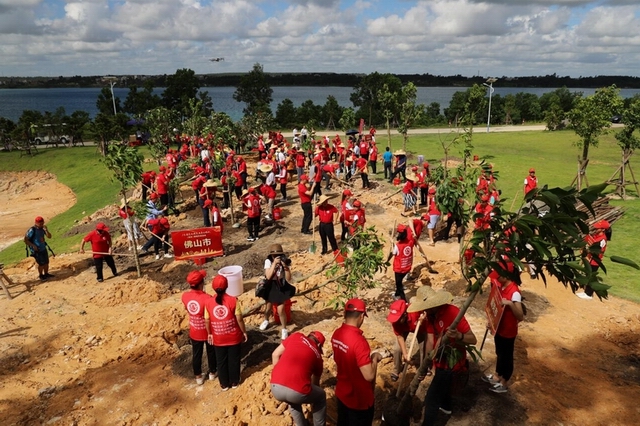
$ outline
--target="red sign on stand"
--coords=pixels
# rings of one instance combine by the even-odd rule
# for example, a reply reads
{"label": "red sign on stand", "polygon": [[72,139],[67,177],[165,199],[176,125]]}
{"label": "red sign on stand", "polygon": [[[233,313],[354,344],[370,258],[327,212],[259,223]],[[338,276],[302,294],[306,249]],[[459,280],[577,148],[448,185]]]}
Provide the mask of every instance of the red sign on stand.
{"label": "red sign on stand", "polygon": [[485,307],[485,311],[490,329],[491,334],[495,335],[497,329],[501,319],[503,313],[505,308],[502,304],[502,298],[499,286],[492,284],[490,293]]}
{"label": "red sign on stand", "polygon": [[213,227],[199,228],[190,230],[174,231],[171,233],[171,237],[174,250],[175,259],[180,260],[194,259],[212,257],[216,257],[224,255],[222,243],[222,230],[218,225]]}

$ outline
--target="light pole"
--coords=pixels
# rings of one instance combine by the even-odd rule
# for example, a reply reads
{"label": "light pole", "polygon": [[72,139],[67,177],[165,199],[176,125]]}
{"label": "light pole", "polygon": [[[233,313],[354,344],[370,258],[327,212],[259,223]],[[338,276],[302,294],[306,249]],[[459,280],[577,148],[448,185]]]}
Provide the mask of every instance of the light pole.
{"label": "light pole", "polygon": [[494,92],[494,88],[492,86],[495,81],[497,81],[497,78],[489,77],[483,85],[489,88],[489,104],[488,108],[487,129],[487,133],[489,133],[490,129],[491,108],[491,104],[492,94]]}
{"label": "light pole", "polygon": [[116,85],[117,81],[117,77],[110,76],[104,77],[103,76],[103,81],[109,82],[111,91],[113,105],[114,115],[117,115],[115,99],[113,88]]}

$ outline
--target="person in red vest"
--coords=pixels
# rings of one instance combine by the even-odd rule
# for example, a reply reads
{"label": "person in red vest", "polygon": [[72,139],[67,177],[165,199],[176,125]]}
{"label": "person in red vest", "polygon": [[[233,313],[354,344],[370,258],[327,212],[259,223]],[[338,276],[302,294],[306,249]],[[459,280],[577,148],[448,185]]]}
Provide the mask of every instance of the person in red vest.
{"label": "person in red vest", "polygon": [[161,216],[157,218],[147,220],[147,224],[150,229],[152,236],[145,244],[142,248],[142,253],[147,253],[150,247],[153,246],[156,260],[160,259],[159,251],[162,245],[164,252],[164,258],[171,258],[174,256],[169,253],[169,246],[168,244],[170,225],[167,218]]}
{"label": "person in red vest", "polygon": [[314,175],[313,176],[312,193],[312,197],[318,197],[322,195],[321,187],[322,183],[323,174],[321,162],[322,161],[318,160],[314,161],[313,168]]}
{"label": "person in red vest", "polygon": [[337,368],[335,393],[337,401],[337,426],[369,426],[373,423],[375,398],[374,391],[378,363],[382,358],[380,353],[370,351],[370,347],[361,329],[364,320],[367,315],[365,302],[360,299],[355,298],[347,301],[345,305],[344,322],[333,334],[331,340],[335,361]]}
{"label": "person in red vest", "polygon": [[396,229],[397,233],[397,240],[387,258],[387,263],[394,257],[393,267],[396,289],[394,295],[395,299],[401,299],[406,301],[403,285],[403,281],[406,276],[412,269],[414,252],[413,248],[415,244],[414,240],[409,237],[409,228],[403,224],[399,224]]}
{"label": "person in red vest", "polygon": [[262,135],[260,135],[257,142],[258,148],[259,158],[266,158],[266,146]]}
{"label": "person in red vest", "polygon": [[289,410],[295,426],[306,426],[307,422],[302,411],[302,404],[312,404],[313,426],[324,426],[326,422],[326,392],[319,386],[323,368],[322,347],[325,341],[324,335],[318,331],[313,331],[307,335],[297,332],[291,335],[278,346],[272,354],[273,370],[271,376],[271,392],[275,399],[289,404]]}
{"label": "person in red vest", "polygon": [[80,249],[80,253],[84,253],[84,249],[85,243],[90,242],[93,255],[94,264],[96,269],[97,279],[98,282],[103,282],[103,260],[109,266],[114,277],[118,275],[112,254],[111,237],[109,233],[109,228],[103,223],[101,222],[96,225],[96,228],[87,234],[83,239]]}
{"label": "person in red vest", "polygon": [[339,218],[341,225],[341,241],[345,241],[349,233],[348,225],[352,222],[352,213],[353,209],[350,203],[349,204],[350,198],[354,195],[350,189],[345,189],[342,194],[340,209],[340,214]]}
{"label": "person in red vest", "polygon": [[435,229],[440,218],[441,214],[438,208],[436,200],[436,188],[433,187],[429,189],[428,199],[427,202],[428,206],[429,222],[427,227],[430,240],[430,245],[433,246],[435,245],[434,235]]}
{"label": "person in red vest", "polygon": [[243,190],[245,183],[240,172],[236,170],[231,171],[234,182],[234,191],[238,200],[240,200],[242,195]]}
{"label": "person in red vest", "polygon": [[[435,349],[434,364],[435,372],[425,396],[424,405],[423,426],[430,426],[435,425],[439,411],[451,415],[452,405],[451,394],[455,372],[463,372],[468,371],[468,364],[465,345],[476,345],[477,339],[464,315],[455,328],[450,327],[461,310],[450,303],[454,300],[451,293],[441,290],[436,292],[425,292],[416,297],[408,308],[407,312],[427,311],[428,333],[425,352],[429,353]],[[445,354],[454,350],[453,358],[458,360],[452,367],[449,363],[449,357]]]}
{"label": "person in red vest", "polygon": [[242,194],[243,208],[247,213],[247,222],[248,234],[247,241],[253,242],[259,239],[260,223],[262,210],[260,204],[261,200],[259,195],[256,194],[255,189],[252,187],[247,190],[244,190]]}
{"label": "person in red vest", "polygon": [[248,176],[247,169],[247,165],[243,157],[242,156],[238,156],[235,158],[236,168],[242,179],[243,183],[243,189],[247,189],[248,185],[247,180]]}
{"label": "person in red vest", "polygon": [[170,174],[167,170],[165,166],[160,166],[158,175],[155,180],[156,193],[160,196],[160,202],[162,206],[169,206],[169,194]]}
{"label": "person in red vest", "polygon": [[258,191],[267,202],[267,213],[265,219],[271,222],[273,215],[273,210],[275,203],[275,199],[277,195],[276,191],[269,185],[264,183],[258,187]]}
{"label": "person in red vest", "polygon": [[199,167],[195,172],[196,174],[195,179],[192,181],[191,186],[194,191],[195,195],[196,203],[201,205],[200,198],[200,191],[205,183],[209,180],[206,178],[204,169]]}
{"label": "person in red vest", "polygon": [[476,204],[475,211],[475,216],[476,216],[474,224],[475,230],[479,230],[484,231],[490,229],[490,223],[493,213],[493,206],[489,205],[490,196],[485,194],[486,195],[482,195],[480,201]]}
{"label": "person in red vest", "polygon": [[529,171],[529,175],[524,179],[524,187],[523,189],[525,197],[531,190],[537,188],[538,180],[535,174],[535,169],[530,167]]}
{"label": "person in red vest", "polygon": [[336,221],[338,214],[338,209],[327,202],[329,197],[325,195],[322,195],[319,200],[317,207],[316,205],[315,216],[319,216],[319,231],[321,239],[322,248],[321,255],[328,254],[327,245],[327,239],[331,245],[333,253],[338,250],[338,245],[335,237],[334,224]]}
{"label": "person in red vest", "polygon": [[350,217],[349,234],[351,235],[355,234],[357,230],[363,229],[366,222],[366,216],[364,208],[360,200],[355,200],[353,204],[353,209],[350,213],[351,219]]}
{"label": "person in red vest", "polygon": [[369,165],[371,168],[373,175],[377,174],[378,149],[374,140],[373,142],[372,140],[371,145],[369,152]]}
{"label": "person in red vest", "polygon": [[156,171],[146,171],[141,174],[142,182],[142,200],[146,202],[148,191],[153,191],[154,182],[156,178]]}
{"label": "person in red vest", "polygon": [[210,199],[204,201],[204,207],[207,211],[209,216],[210,226],[219,226],[222,232],[223,228],[223,224],[222,217],[220,211],[216,202]]}
{"label": "person in red vest", "polygon": [[368,162],[369,154],[370,145],[364,138],[359,141],[360,157],[366,159],[364,160]]}
{"label": "person in red vest", "polygon": [[222,391],[227,391],[230,387],[234,389],[238,387],[240,380],[241,343],[248,341],[240,303],[236,297],[225,294],[228,287],[228,281],[225,276],[217,275],[212,282],[212,287],[216,295],[204,302],[209,323],[205,317],[205,325],[209,325],[207,342],[215,346],[218,377]]}
{"label": "person in red vest", "polygon": [[203,351],[206,345],[207,360],[209,369],[208,380],[214,380],[217,372],[217,364],[214,346],[208,343],[208,328],[206,324],[210,320],[205,318],[205,308],[206,302],[212,297],[204,291],[204,279],[206,275],[206,271],[202,270],[196,270],[189,273],[185,279],[190,286],[190,290],[183,293],[181,299],[184,306],[188,313],[189,319],[189,335],[192,347],[192,366],[195,377],[196,383],[201,386],[204,382],[204,378],[202,374],[202,361]]}
{"label": "person in red vest", "polygon": [[370,189],[370,185],[368,177],[368,170],[367,165],[368,163],[367,158],[360,156],[356,161],[356,171],[360,174],[362,181],[362,189]]}
{"label": "person in red vest", "polygon": [[417,182],[420,189],[420,206],[426,206],[430,176],[429,163],[424,161],[423,166],[423,170],[417,174]]}
{"label": "person in red vest", "polygon": [[[404,362],[410,363],[412,354],[408,353],[406,342],[409,333],[416,333],[416,328],[419,319],[421,323],[417,333],[417,341],[419,344],[420,362],[424,356],[424,348],[427,337],[427,326],[426,315],[423,311],[408,313],[407,309],[409,305],[406,301],[399,299],[390,304],[390,311],[387,318],[391,325],[398,344],[394,350],[393,356],[394,360],[394,371],[390,374],[391,381],[398,381]],[[419,289],[429,289],[425,291],[433,291],[430,287],[424,286]]]}
{"label": "person in red vest", "polygon": [[[594,258],[597,257],[600,261],[602,260],[607,247],[608,238],[606,232],[610,227],[609,221],[601,220],[593,224],[594,231],[585,237],[586,246],[583,250],[582,255],[588,260],[593,273],[597,272],[600,266],[599,262]],[[576,295],[581,298],[587,300],[591,300],[593,296],[594,291],[592,287],[587,284],[584,288],[584,292],[577,292]]]}
{"label": "person in red vest", "polygon": [[313,215],[312,204],[311,206],[312,198],[312,191],[308,183],[309,177],[305,174],[300,175],[300,182],[298,185],[298,194],[300,199],[301,207],[303,211],[303,216],[301,228],[301,234],[311,235],[312,233],[310,227],[312,223]]}
{"label": "person in red vest", "polygon": [[301,178],[304,174],[304,170],[306,165],[306,158],[305,154],[303,150],[301,150],[296,153],[295,159],[296,163],[296,171],[298,180],[298,184],[300,184],[301,180]]}
{"label": "person in red vest", "polygon": [[[490,390],[496,393],[506,393],[508,390],[508,382],[513,374],[514,366],[514,346],[518,330],[518,323],[524,319],[524,313],[522,305],[522,297],[518,285],[506,276],[499,275],[498,271],[494,270],[489,276],[492,286],[496,286],[499,289],[504,310],[495,334],[494,339],[496,355],[496,363],[495,374],[486,375],[481,378],[492,386]],[[506,269],[509,274],[513,274],[515,270],[514,264],[507,260],[500,260],[501,265],[506,264]]]}
{"label": "person in red vest", "polygon": [[429,272],[433,274],[438,274],[438,272],[431,267],[431,264],[419,242],[419,239],[425,226],[425,222],[428,223],[430,218],[428,214],[424,214],[419,218],[410,220],[407,227],[408,238],[413,239],[414,245],[418,251],[425,261],[427,267]]}

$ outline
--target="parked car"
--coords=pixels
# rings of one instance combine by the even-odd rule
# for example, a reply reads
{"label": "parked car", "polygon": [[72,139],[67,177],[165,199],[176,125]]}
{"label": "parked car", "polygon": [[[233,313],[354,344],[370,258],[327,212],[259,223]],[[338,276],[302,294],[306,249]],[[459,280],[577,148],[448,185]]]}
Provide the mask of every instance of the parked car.
{"label": "parked car", "polygon": [[617,124],[622,123],[622,116],[620,115],[615,115],[611,118],[611,122]]}
{"label": "parked car", "polygon": [[[58,143],[67,145],[71,139],[70,135],[65,134],[59,135],[52,135],[52,124],[43,124],[36,126],[32,126],[32,139],[33,143],[37,145],[48,144],[53,144]],[[60,126],[64,129],[65,124],[64,123]]]}

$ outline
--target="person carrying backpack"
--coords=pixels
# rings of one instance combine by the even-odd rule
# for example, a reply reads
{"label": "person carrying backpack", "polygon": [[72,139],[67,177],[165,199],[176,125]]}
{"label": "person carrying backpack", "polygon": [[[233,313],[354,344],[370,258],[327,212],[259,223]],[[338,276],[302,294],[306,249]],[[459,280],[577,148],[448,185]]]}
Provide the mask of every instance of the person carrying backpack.
{"label": "person carrying backpack", "polygon": [[29,255],[35,259],[38,266],[39,277],[41,281],[54,277],[53,275],[49,274],[49,258],[47,249],[48,247],[45,238],[52,238],[52,235],[44,224],[44,219],[40,216],[35,217],[35,224],[25,233],[24,241],[28,248]]}

